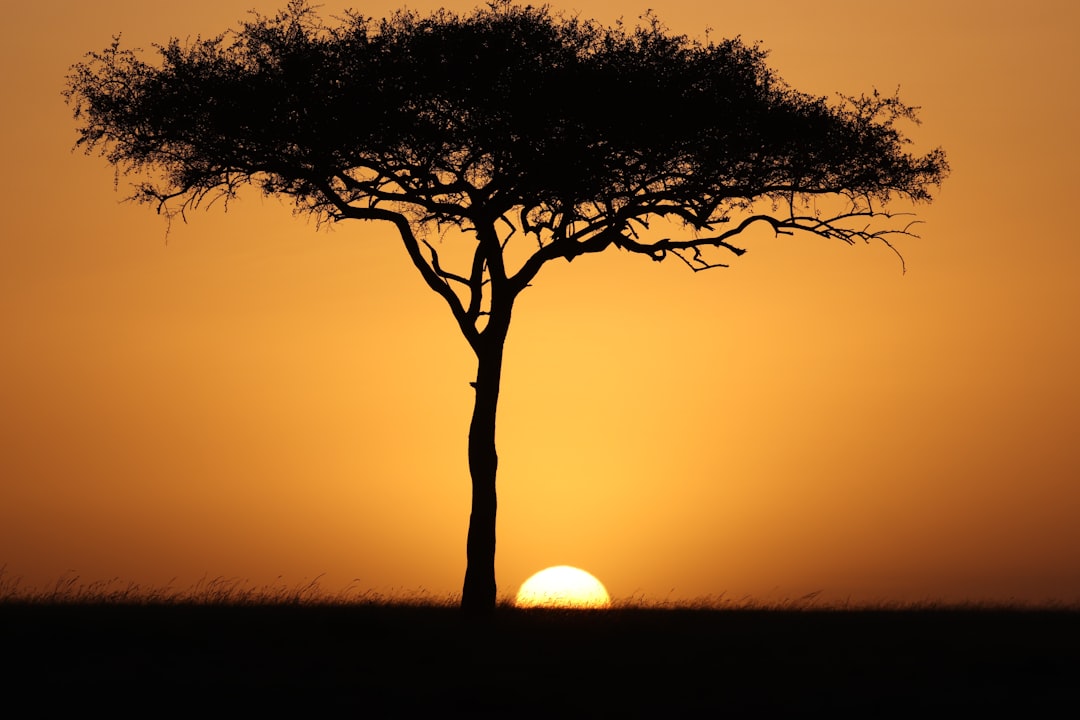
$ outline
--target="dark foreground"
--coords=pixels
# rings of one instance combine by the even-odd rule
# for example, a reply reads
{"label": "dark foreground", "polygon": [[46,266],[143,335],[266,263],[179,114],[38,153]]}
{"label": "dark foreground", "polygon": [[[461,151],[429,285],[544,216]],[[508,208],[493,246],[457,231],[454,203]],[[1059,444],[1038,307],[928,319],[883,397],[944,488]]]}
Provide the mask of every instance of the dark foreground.
{"label": "dark foreground", "polygon": [[1080,691],[1080,612],[1044,610],[699,610],[625,609],[603,612],[521,611],[503,607],[490,627],[466,626],[454,608],[413,606],[26,604],[0,604],[0,686],[5,708],[26,708],[18,717],[49,716],[70,712],[163,718],[177,713],[219,716],[225,713],[351,717],[447,716],[534,717],[630,717],[799,715],[824,711],[869,717],[908,715],[914,711],[1021,711],[1029,717],[1076,707]]}

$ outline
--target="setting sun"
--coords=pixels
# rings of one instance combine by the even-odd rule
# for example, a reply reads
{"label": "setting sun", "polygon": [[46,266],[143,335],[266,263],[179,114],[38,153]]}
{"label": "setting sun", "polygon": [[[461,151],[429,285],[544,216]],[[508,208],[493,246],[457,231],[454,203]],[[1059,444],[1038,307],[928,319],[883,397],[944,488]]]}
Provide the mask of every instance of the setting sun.
{"label": "setting sun", "polygon": [[591,574],[583,570],[568,566],[554,566],[536,573],[523,583],[518,592],[514,602],[517,607],[605,608],[610,606],[610,598],[603,584]]}

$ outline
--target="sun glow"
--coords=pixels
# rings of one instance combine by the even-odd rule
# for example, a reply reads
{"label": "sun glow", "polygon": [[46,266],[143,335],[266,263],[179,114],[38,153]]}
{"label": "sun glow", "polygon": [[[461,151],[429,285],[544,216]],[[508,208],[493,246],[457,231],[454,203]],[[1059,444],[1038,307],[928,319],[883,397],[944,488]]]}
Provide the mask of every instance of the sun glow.
{"label": "sun glow", "polygon": [[515,599],[515,605],[522,608],[537,607],[578,608],[606,608],[610,606],[610,598],[603,584],[594,576],[583,570],[569,566],[554,566],[541,571],[533,575],[522,584]]}

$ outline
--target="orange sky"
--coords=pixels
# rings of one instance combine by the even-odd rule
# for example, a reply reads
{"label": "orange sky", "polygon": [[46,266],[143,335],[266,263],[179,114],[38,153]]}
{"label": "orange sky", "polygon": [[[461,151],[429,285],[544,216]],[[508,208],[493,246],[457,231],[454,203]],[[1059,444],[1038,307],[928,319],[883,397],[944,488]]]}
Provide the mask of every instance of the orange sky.
{"label": "orange sky", "polygon": [[[853,2],[671,2],[658,13],[673,30],[762,40],[780,74],[798,89],[821,94],[895,89],[923,110],[915,148],[945,147],[954,170],[933,205],[920,208],[922,239],[901,242],[908,272],[885,247],[835,245],[817,238],[749,239],[750,252],[728,269],[693,275],[682,265],[611,253],[548,266],[519,302],[508,344],[499,420],[500,480],[498,580],[504,596],[541,567],[570,563],[596,574],[616,599],[685,600],[708,595],[776,600],[822,590],[822,600],[1080,600],[1080,340],[1080,238],[1070,216],[1079,188],[1080,4],[1043,1],[966,3],[914,0],[899,7]],[[160,4],[136,0],[54,1],[8,7],[1,50],[0,198],[0,567],[27,586],[48,586],[62,576],[186,587],[205,576],[295,585],[315,577],[331,592],[354,582],[378,592],[454,594],[461,588],[469,495],[465,442],[474,374],[472,356],[441,300],[427,290],[388,229],[357,222],[319,231],[275,200],[247,197],[224,213],[216,206],[170,229],[148,208],[121,203],[106,162],[71,151],[75,126],[60,94],[68,66],[118,33],[133,46],[223,30],[255,6],[269,13],[281,4],[231,0]],[[648,8],[611,0],[553,4],[608,22]],[[397,4],[325,1],[324,18],[350,5],[378,18]],[[465,10],[474,2],[411,3]]]}

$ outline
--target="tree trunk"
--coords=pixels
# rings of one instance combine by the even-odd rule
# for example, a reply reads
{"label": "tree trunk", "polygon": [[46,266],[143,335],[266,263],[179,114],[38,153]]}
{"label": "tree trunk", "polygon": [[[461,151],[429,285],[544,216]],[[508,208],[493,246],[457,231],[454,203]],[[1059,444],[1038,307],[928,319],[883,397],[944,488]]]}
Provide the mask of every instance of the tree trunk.
{"label": "tree trunk", "polygon": [[503,322],[494,327],[490,321],[481,343],[477,348],[478,368],[475,384],[475,401],[468,439],[468,456],[472,487],[472,500],[467,542],[467,565],[463,589],[461,607],[467,618],[489,618],[494,612],[496,604],[495,557],[496,539],[496,512],[497,508],[496,479],[498,460],[495,442],[496,414],[500,385],[504,343],[507,327]]}

